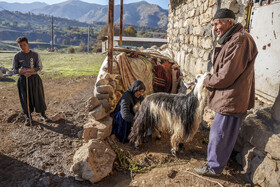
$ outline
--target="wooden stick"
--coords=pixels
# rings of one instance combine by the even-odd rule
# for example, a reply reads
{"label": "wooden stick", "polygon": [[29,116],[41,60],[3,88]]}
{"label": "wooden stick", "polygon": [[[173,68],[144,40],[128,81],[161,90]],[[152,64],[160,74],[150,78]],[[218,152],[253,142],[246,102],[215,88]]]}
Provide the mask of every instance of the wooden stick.
{"label": "wooden stick", "polygon": [[109,4],[108,21],[108,56],[108,73],[112,74],[113,58],[113,45],[114,39],[113,41],[114,35],[114,0],[109,0]]}
{"label": "wooden stick", "polygon": [[[162,55],[157,53],[147,52],[143,52],[129,49],[121,48],[113,48],[113,51],[125,52],[127,53],[132,52],[136,52],[138,54],[146,56],[154,57],[170,61],[174,61],[168,57]],[[108,51],[107,51],[103,53],[108,53]]]}
{"label": "wooden stick", "polygon": [[211,182],[215,183],[222,187],[224,187],[222,184],[216,181],[208,179],[209,178],[203,177],[201,176],[187,170],[188,171],[184,171],[186,172],[193,175],[197,177],[208,181]]}
{"label": "wooden stick", "polygon": [[27,102],[28,114],[30,126],[32,126],[31,117],[30,113],[29,100],[29,90],[28,81],[28,77],[26,77],[26,88],[27,98]]}

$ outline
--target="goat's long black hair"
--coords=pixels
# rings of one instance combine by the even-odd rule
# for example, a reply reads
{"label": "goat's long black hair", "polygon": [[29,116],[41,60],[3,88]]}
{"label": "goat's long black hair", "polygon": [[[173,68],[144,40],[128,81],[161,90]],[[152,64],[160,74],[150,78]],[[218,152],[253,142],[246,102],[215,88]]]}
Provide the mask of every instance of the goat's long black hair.
{"label": "goat's long black hair", "polygon": [[135,121],[130,134],[128,138],[129,138],[131,143],[137,141],[142,143],[148,129],[155,129],[159,122],[164,123],[165,119],[160,119],[160,116],[158,112],[153,112],[150,107],[154,107],[159,110],[164,110],[170,113],[170,117],[176,117],[180,119],[184,129],[186,137],[194,133],[192,127],[194,120],[194,116],[198,103],[198,98],[194,95],[193,90],[187,95],[180,94],[156,93],[152,94],[145,98],[145,99],[141,105],[140,108],[135,117]]}

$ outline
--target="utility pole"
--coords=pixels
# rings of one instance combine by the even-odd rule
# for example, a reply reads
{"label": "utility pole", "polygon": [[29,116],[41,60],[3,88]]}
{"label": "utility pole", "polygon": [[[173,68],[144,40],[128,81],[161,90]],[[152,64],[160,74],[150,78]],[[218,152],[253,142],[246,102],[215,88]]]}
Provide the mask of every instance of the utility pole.
{"label": "utility pole", "polygon": [[53,21],[53,15],[51,18],[51,31],[52,29],[51,36],[51,40],[52,38],[51,43],[51,51],[54,52],[54,34]]}
{"label": "utility pole", "polygon": [[89,31],[90,27],[88,25],[88,39],[87,52],[89,55],[89,47],[90,43],[88,42],[90,42]]}
{"label": "utility pole", "polygon": [[123,0],[121,0],[120,13],[120,44],[118,45],[122,46],[122,40],[123,26]]}
{"label": "utility pole", "polygon": [[108,73],[112,74],[113,58],[113,45],[114,29],[114,0],[109,0],[109,5],[108,22],[108,26],[109,24],[108,31]]}

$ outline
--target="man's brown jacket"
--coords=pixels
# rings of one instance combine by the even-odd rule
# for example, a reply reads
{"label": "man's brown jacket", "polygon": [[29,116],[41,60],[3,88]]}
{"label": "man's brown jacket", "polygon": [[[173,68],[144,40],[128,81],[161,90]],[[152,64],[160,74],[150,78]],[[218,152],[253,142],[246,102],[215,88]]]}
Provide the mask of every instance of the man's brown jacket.
{"label": "man's brown jacket", "polygon": [[232,33],[227,36],[221,46],[215,48],[213,63],[213,74],[204,80],[204,84],[210,91],[210,97],[208,103],[208,107],[218,113],[231,115],[234,114],[240,114],[244,113],[250,108],[254,107],[255,93],[254,63],[258,52],[256,45],[250,34],[246,32],[241,24],[237,24],[233,29]]}

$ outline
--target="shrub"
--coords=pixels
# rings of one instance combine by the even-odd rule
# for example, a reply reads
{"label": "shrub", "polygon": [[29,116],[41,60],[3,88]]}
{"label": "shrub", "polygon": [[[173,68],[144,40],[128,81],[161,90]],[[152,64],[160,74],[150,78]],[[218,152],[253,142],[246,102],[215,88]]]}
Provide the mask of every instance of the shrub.
{"label": "shrub", "polygon": [[80,52],[86,52],[87,51],[87,47],[85,43],[82,41],[81,41],[79,46],[80,48]]}
{"label": "shrub", "polygon": [[135,27],[130,26],[124,30],[125,36],[129,36],[136,37],[137,33],[137,31],[133,28]]}
{"label": "shrub", "polygon": [[101,52],[102,52],[102,44],[100,41],[98,44],[94,46],[92,51],[96,53]]}
{"label": "shrub", "polygon": [[75,49],[71,46],[69,48],[68,46],[68,50],[67,48],[68,53],[75,53]]}

